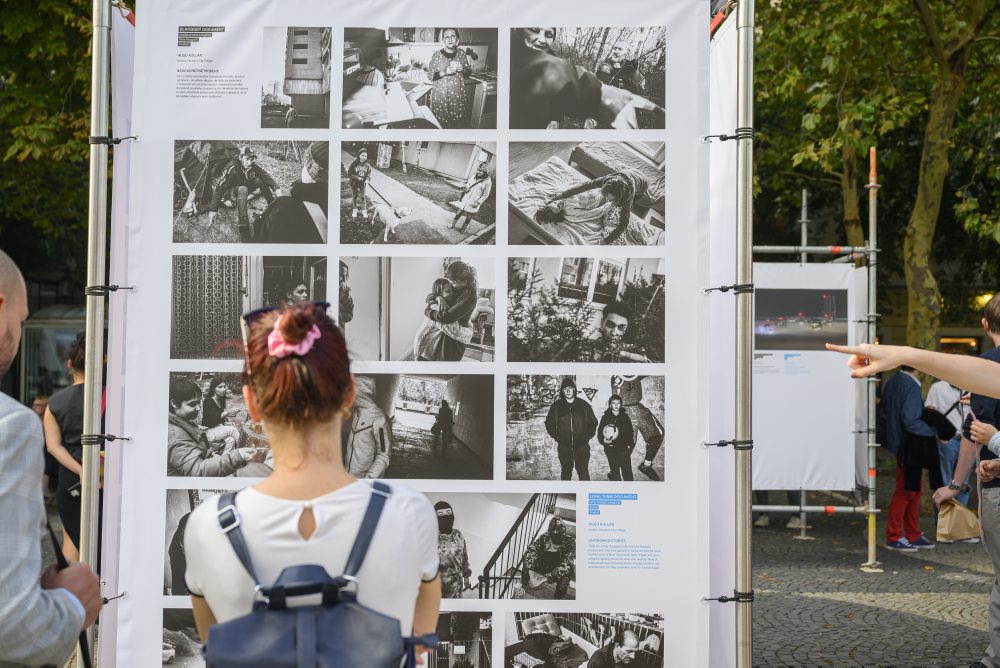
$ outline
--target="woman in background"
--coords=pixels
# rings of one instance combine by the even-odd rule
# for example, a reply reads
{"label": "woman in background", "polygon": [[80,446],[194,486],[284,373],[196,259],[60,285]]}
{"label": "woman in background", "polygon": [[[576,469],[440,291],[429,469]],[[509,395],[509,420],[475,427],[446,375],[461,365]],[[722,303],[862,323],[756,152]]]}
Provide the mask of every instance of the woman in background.
{"label": "woman in background", "polygon": [[428,74],[433,82],[433,87],[430,97],[430,110],[443,128],[457,128],[468,127],[471,110],[471,101],[472,89],[467,85],[466,76],[473,71],[466,53],[459,48],[460,34],[457,28],[443,28],[440,37],[443,48],[433,53],[428,66]]}

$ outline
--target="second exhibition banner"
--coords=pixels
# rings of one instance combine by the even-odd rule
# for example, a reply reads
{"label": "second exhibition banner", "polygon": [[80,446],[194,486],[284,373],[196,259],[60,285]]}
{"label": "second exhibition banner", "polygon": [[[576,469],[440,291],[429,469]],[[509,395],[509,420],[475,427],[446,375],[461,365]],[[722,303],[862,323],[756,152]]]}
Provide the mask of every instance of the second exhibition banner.
{"label": "second exhibition banner", "polygon": [[[214,494],[255,484],[272,470],[267,428],[249,417],[241,395],[241,314],[259,307],[327,300],[348,341],[358,398],[343,433],[347,467],[358,478],[382,478],[417,489],[455,518],[438,536],[444,599],[432,667],[534,666],[555,660],[634,666],[708,665],[709,630],[708,469],[701,443],[707,434],[709,305],[708,274],[707,27],[707,7],[700,0],[592,2],[561,0],[504,2],[263,0],[174,0],[142,6],[138,26],[129,227],[126,353],[125,433],[134,439],[123,455],[119,587],[130,594],[117,603],[117,665],[157,665],[157,649],[180,665],[202,665],[185,579],[184,526],[193,508]],[[435,308],[458,316],[445,323],[427,315]]]}

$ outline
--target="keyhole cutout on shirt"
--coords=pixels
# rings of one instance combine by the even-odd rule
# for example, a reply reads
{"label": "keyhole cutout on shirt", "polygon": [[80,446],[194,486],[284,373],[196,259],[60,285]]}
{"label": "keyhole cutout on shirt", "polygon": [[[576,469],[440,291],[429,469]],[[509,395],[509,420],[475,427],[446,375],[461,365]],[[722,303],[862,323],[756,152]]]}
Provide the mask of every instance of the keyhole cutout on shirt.
{"label": "keyhole cutout on shirt", "polygon": [[300,536],[307,541],[314,533],[316,529],[316,523],[314,514],[311,506],[308,505],[303,508],[298,521],[298,529]]}

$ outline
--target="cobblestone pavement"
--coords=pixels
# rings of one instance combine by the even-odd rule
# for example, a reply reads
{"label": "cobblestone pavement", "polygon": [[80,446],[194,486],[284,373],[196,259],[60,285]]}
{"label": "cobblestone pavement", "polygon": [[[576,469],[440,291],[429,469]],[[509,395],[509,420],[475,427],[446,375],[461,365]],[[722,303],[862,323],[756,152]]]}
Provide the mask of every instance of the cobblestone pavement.
{"label": "cobblestone pavement", "polygon": [[[754,665],[762,666],[966,666],[982,657],[987,643],[987,606],[993,575],[990,561],[980,544],[939,544],[935,549],[901,554],[884,549],[884,516],[878,518],[878,560],[882,563],[883,573],[863,573],[859,567],[866,559],[866,523],[862,515],[809,516],[811,540],[797,540],[799,532],[784,528],[787,516],[772,514],[770,528],[753,529],[754,584],[756,593],[753,620]],[[934,537],[934,518],[927,507],[920,520],[925,534]],[[886,508],[893,481],[887,478],[879,494],[881,508]]]}

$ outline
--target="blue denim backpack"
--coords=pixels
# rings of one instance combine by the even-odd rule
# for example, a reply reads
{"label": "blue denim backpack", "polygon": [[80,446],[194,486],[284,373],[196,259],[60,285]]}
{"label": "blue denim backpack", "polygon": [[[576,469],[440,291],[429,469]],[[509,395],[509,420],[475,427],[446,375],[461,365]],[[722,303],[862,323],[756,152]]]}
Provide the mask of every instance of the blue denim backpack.
{"label": "blue denim backpack", "polygon": [[[395,668],[415,666],[415,649],[419,644],[432,649],[438,645],[438,636],[403,637],[399,621],[357,602],[357,574],[364,560],[387,498],[391,495],[391,488],[381,482],[374,482],[372,494],[343,574],[333,579],[321,565],[300,565],[285,568],[271,587],[261,585],[252,565],[235,505],[236,491],[221,496],[217,515],[221,531],[226,534],[238,558],[256,584],[254,608],[249,614],[211,627],[203,652],[208,668],[362,668]],[[321,604],[288,607],[288,598],[320,594]]]}

